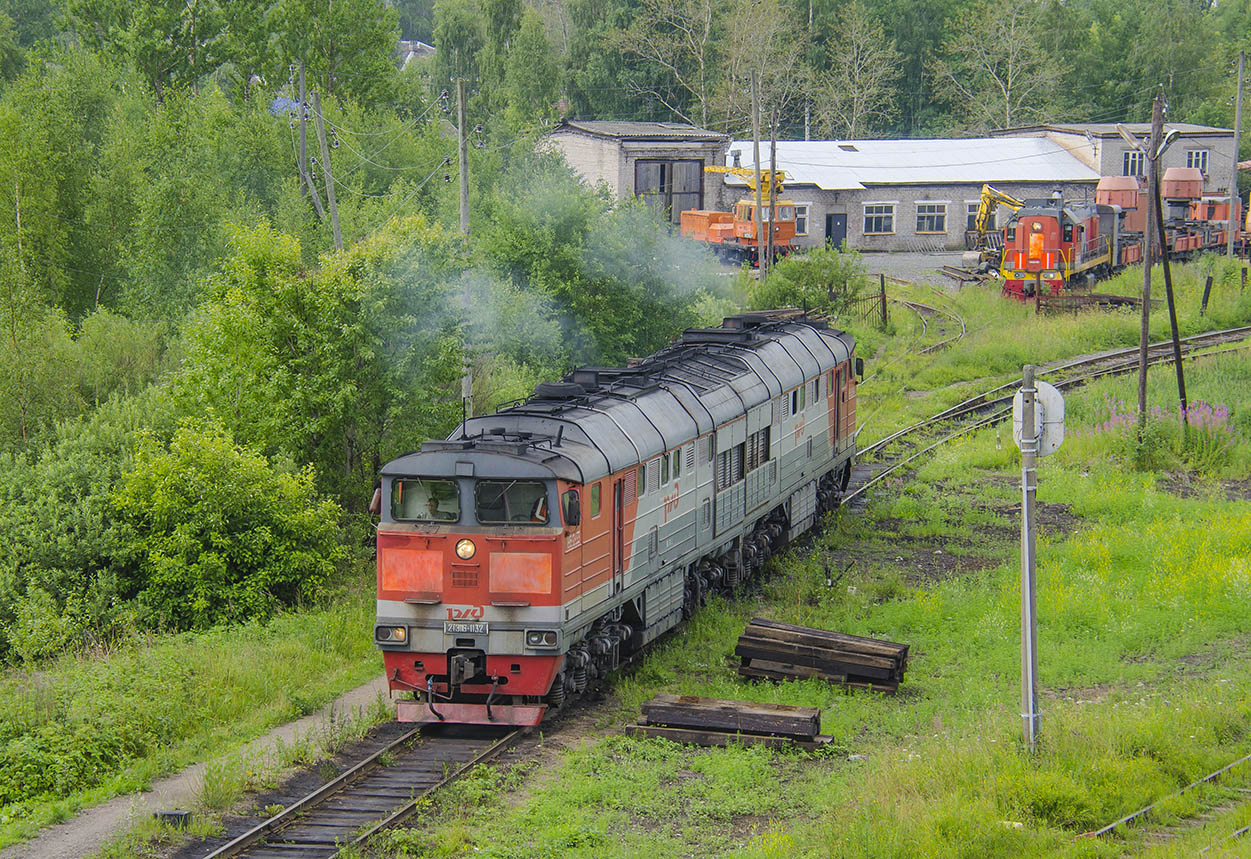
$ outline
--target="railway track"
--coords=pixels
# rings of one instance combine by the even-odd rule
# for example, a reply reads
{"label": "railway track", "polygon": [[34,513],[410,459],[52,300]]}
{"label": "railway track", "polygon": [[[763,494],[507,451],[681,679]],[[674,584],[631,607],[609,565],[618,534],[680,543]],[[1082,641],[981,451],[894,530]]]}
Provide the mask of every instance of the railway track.
{"label": "railway track", "polygon": [[327,859],[350,847],[359,847],[383,830],[399,824],[411,817],[425,798],[479,764],[493,758],[513,743],[522,731],[476,726],[431,726],[410,731],[287,808],[206,855],[204,859],[243,857],[250,859]]}
{"label": "railway track", "polygon": [[[992,425],[1011,416],[1012,400],[1022,380],[1018,377],[891,434],[859,450],[860,461],[880,455],[896,442],[912,446],[912,452],[889,462],[844,493],[842,500],[844,504],[857,500],[868,490],[890,475],[947,442],[982,427]],[[1063,390],[1106,376],[1135,372],[1139,361],[1139,347],[1131,347],[1046,366],[1036,370],[1035,375]],[[1183,357],[1204,349],[1251,339],[1251,326],[1243,326],[1181,338],[1181,349]],[[1171,340],[1150,344],[1148,351],[1148,365],[1171,363],[1174,359]],[[938,439],[918,449],[915,439],[925,431],[949,423],[956,424]]]}
{"label": "railway track", "polygon": [[[916,313],[921,326],[920,332],[912,339],[903,353],[876,367],[873,372],[861,380],[861,384],[870,381],[883,370],[910,355],[923,355],[930,354],[961,340],[967,332],[967,327],[964,319],[953,311],[923,303],[902,299],[890,299],[891,303],[906,307]],[[945,317],[960,326],[958,333],[922,347],[917,346],[929,335],[930,320],[935,317]],[[946,333],[946,329],[940,329],[940,336]]]}

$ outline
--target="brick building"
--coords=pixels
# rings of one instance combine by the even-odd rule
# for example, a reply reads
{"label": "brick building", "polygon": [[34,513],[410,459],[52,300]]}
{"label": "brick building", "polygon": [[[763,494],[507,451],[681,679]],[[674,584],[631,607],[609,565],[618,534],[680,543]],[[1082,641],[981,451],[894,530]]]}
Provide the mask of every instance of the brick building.
{"label": "brick building", "polygon": [[667,211],[675,224],[681,211],[708,207],[722,189],[721,176],[705,173],[704,166],[724,163],[729,136],[682,123],[564,120],[546,136],[546,145],[562,153],[567,162],[592,185],[603,183],[620,199],[632,195],[640,196],[659,211]]}
{"label": "brick building", "polygon": [[[1040,199],[1059,194],[1070,201],[1092,201],[1099,177],[1142,174],[1144,162],[1110,123],[1080,125],[1042,125],[1003,131],[985,138],[828,141],[782,141],[777,144],[777,166],[788,174],[784,198],[797,205],[798,244],[809,247],[831,242],[867,251],[962,249],[984,182],[1020,199]],[[619,198],[637,193],[676,223],[682,210],[697,208],[728,210],[736,200],[749,196],[743,177],[705,173],[703,167],[714,164],[752,167],[753,143],[684,124],[567,120],[550,133],[546,144],[561,152],[571,166],[591,183],[605,182]],[[1177,133],[1162,166],[1198,166],[1205,174],[1205,192],[1215,194],[1227,187],[1233,155],[1232,130],[1182,124],[1168,124]],[[1130,124],[1127,131],[1140,136],[1150,130],[1143,124]],[[768,166],[768,143],[761,145],[762,166]]]}

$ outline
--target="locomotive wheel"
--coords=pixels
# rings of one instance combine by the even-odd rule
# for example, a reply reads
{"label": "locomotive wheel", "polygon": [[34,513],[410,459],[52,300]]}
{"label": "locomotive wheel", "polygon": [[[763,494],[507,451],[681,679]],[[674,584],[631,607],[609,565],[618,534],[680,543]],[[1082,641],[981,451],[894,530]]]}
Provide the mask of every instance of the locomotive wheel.
{"label": "locomotive wheel", "polygon": [[564,704],[566,700],[566,687],[565,674],[562,672],[557,674],[551,689],[545,697],[547,704],[553,708],[558,708]]}

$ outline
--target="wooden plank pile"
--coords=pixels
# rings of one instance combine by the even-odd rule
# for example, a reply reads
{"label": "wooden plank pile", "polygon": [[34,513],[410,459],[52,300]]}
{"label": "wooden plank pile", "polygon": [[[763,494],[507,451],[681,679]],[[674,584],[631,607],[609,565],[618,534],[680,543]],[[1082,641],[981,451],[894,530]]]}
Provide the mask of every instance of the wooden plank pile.
{"label": "wooden plank pile", "polygon": [[763,745],[774,748],[791,747],[816,748],[829,742],[829,736],[819,736],[820,712],[817,708],[715,699],[692,696],[659,695],[642,706],[643,715],[637,724],[626,727],[626,735],[640,737],[659,737],[681,743],[705,746],[725,746],[731,743],[747,745]]}
{"label": "wooden plank pile", "polygon": [[894,693],[905,674],[909,645],[781,623],[761,618],[754,618],[736,644],[735,655],[741,658],[740,675],[749,678],[776,680],[803,678],[815,678],[852,687]]}

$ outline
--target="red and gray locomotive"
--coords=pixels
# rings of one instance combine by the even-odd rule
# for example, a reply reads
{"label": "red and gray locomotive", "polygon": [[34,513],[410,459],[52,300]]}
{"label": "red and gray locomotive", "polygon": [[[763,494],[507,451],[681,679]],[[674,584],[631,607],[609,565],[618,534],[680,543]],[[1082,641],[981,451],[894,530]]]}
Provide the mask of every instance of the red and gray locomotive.
{"label": "red and gray locomotive", "polygon": [[[1044,294],[1057,294],[1068,288],[1087,286],[1143,259],[1149,197],[1138,178],[1121,176],[1102,178],[1097,185],[1094,204],[1067,203],[1058,197],[1025,201],[1003,230],[1003,249],[1000,267],[1004,280],[1003,293],[1019,298],[1033,296],[1039,289]],[[1185,260],[1204,250],[1225,248],[1227,229],[1235,230],[1235,242],[1245,247],[1245,238],[1239,229],[1241,203],[1237,205],[1231,219],[1228,197],[1203,197],[1203,175],[1198,168],[1171,167],[1164,171],[1161,183],[1162,206],[1169,258]]]}
{"label": "red and gray locomotive", "polygon": [[856,360],[853,337],[799,313],[761,312],[728,317],[720,328],[688,330],[671,346],[626,368],[582,368],[557,383],[542,384],[526,401],[465,421],[450,437],[388,463],[382,470],[375,636],[402,722],[532,724],[690,614],[711,590],[730,590],[760,570],[767,556],[785,541],[810,528],[846,486],[855,451]]}

